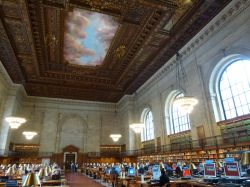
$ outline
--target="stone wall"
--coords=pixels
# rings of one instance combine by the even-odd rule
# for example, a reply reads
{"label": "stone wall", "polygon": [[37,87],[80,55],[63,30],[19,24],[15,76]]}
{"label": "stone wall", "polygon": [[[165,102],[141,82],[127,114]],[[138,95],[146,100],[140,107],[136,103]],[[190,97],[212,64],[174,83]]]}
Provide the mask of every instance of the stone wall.
{"label": "stone wall", "polygon": [[[117,104],[67,100],[31,97],[27,96],[22,86],[13,84],[1,65],[0,86],[0,116],[1,122],[0,135],[0,150],[8,149],[10,141],[16,143],[29,143],[40,144],[40,152],[61,152],[64,147],[71,144],[79,148],[81,152],[92,152],[99,151],[100,144],[114,144],[109,136],[112,133],[118,133],[122,134],[122,139],[116,144],[126,144],[127,150],[131,150],[141,148],[140,136],[135,134],[129,127],[130,122],[131,123],[140,121],[142,111],[146,108],[151,108],[154,120],[155,137],[160,137],[162,145],[170,143],[170,137],[166,135],[166,125],[165,104],[169,94],[176,89],[175,66],[175,57],[173,57],[156,73],[142,86],[132,96],[124,96]],[[250,57],[250,1],[241,0],[234,0],[220,13],[189,42],[180,50],[185,70],[188,76],[188,82],[186,89],[188,95],[192,95],[199,99],[199,103],[194,109],[190,116],[192,126],[191,135],[193,140],[197,139],[197,127],[203,126],[205,130],[205,137],[219,135],[220,131],[215,122],[223,119],[218,108],[217,112],[213,106],[217,106],[216,100],[217,94],[211,92],[211,83],[213,71],[217,64],[222,63],[228,56],[240,54],[248,58]],[[4,119],[10,115],[18,115],[27,118],[28,121],[16,131],[10,130]],[[39,133],[32,141],[27,141],[21,133],[25,130],[33,130]]]}
{"label": "stone wall", "polygon": [[[191,125],[191,133],[193,141],[197,139],[197,127],[203,126],[205,130],[205,136],[208,137],[220,135],[220,131],[215,121],[223,120],[220,109],[216,110],[218,103],[213,104],[211,100],[217,100],[218,95],[215,93],[211,93],[211,86],[215,82],[211,82],[214,70],[217,64],[221,64],[225,63],[226,59],[232,56],[242,55],[246,59],[250,59],[250,8],[250,1],[234,0],[191,40],[179,51],[182,56],[182,62],[188,78],[188,81],[186,85],[186,95],[191,95],[196,97],[199,101],[190,115]],[[142,86],[138,89],[134,95],[136,105],[135,108],[137,119],[133,119],[138,121],[144,108],[151,108],[154,120],[154,131],[155,137],[160,137],[162,145],[170,143],[170,136],[166,136],[166,128],[168,116],[165,116],[165,104],[168,97],[176,88],[176,78],[175,57],[166,62],[164,66],[156,73]],[[127,131],[125,136],[131,136],[131,134]],[[129,139],[125,142],[129,145]],[[140,149],[140,145],[136,147]],[[123,124],[126,126],[129,124]]]}

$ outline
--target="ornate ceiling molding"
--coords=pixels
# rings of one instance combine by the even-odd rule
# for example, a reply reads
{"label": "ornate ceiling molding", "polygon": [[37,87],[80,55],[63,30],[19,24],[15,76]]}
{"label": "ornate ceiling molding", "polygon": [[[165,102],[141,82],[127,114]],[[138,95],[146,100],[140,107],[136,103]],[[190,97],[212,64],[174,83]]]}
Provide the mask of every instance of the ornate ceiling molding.
{"label": "ornate ceiling molding", "polygon": [[[211,36],[212,35],[217,32],[222,28],[230,21],[232,20],[240,13],[245,9],[250,6],[250,1],[248,0],[238,0],[232,2],[218,15],[195,36],[180,50],[180,52],[183,56],[183,58],[188,58],[194,51],[205,43]],[[137,90],[137,95],[142,95],[156,85],[157,81],[158,82],[168,75],[169,72],[173,69],[176,62],[175,56],[173,56],[170,60],[166,61],[164,66],[160,69],[148,80]]]}
{"label": "ornate ceiling molding", "polygon": [[[209,1],[193,0],[191,4],[183,4],[182,0],[175,1],[151,0],[88,0],[84,1],[72,0],[3,0],[0,4],[1,26],[0,46],[3,50],[0,54],[3,64],[14,83],[23,84],[28,95],[48,97],[111,102],[117,102],[126,94],[131,94],[135,91],[159,69],[177,51],[183,46],[213,18],[231,0],[223,0],[219,2],[215,0]],[[98,12],[110,15],[119,22],[119,27],[113,39],[102,64],[95,66],[85,66],[73,65],[64,60],[63,52],[65,28],[65,18],[68,12],[72,11],[76,8]]]}

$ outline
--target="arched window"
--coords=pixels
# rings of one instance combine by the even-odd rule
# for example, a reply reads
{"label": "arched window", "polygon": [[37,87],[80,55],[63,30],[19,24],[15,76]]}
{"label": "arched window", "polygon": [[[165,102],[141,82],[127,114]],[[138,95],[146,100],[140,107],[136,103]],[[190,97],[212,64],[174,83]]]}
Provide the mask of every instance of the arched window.
{"label": "arched window", "polygon": [[173,104],[175,99],[181,97],[185,96],[184,95],[182,92],[174,91],[169,95],[169,96],[166,102],[165,111],[166,126],[167,132],[168,135],[173,134],[175,134],[181,132],[186,131],[191,129],[190,118],[189,120],[189,115],[181,111],[178,107]]}
{"label": "arched window", "polygon": [[220,76],[218,87],[222,109],[223,111],[224,119],[230,119],[235,117],[244,115],[250,113],[250,76],[249,72],[250,68],[250,61],[248,60],[237,60],[231,63],[226,67],[225,68]]}
{"label": "arched window", "polygon": [[141,141],[146,141],[154,139],[154,130],[153,117],[152,113],[150,109],[145,109],[143,113],[143,121],[145,126],[141,134]]}

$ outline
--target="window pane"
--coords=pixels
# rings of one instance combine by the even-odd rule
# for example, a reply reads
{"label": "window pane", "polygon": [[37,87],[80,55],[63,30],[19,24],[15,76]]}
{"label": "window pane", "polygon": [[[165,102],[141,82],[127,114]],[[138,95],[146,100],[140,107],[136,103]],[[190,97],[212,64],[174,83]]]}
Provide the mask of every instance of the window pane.
{"label": "window pane", "polygon": [[154,131],[153,116],[151,111],[149,110],[148,110],[145,115],[144,118],[144,126],[145,124],[143,131],[144,136],[143,137],[145,138],[140,140],[142,141],[146,141],[154,139]]}
{"label": "window pane", "polygon": [[248,72],[248,71],[250,67],[250,61],[246,60],[238,60],[229,65],[224,71],[221,77],[219,87],[223,109],[225,113],[225,119],[228,119],[250,113],[249,104],[250,106],[250,76]]}
{"label": "window pane", "polygon": [[[190,130],[190,124],[189,115],[179,110],[172,102],[171,106],[172,116],[172,121],[171,128],[173,129],[170,134],[173,134],[181,132],[188,130]],[[174,99],[181,97],[185,96],[184,95],[183,93],[179,93],[181,94],[176,95]]]}

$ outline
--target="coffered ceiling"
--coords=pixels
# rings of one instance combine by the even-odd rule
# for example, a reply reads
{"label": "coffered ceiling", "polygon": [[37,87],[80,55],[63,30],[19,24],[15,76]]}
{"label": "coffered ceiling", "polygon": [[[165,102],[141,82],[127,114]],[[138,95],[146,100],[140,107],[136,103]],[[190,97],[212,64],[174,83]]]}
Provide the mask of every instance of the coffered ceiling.
{"label": "coffered ceiling", "polygon": [[0,0],[0,59],[14,83],[23,84],[28,95],[37,96],[85,100],[111,102],[117,102],[126,94],[131,94],[135,91],[213,18],[223,8],[228,4],[231,0]]}

